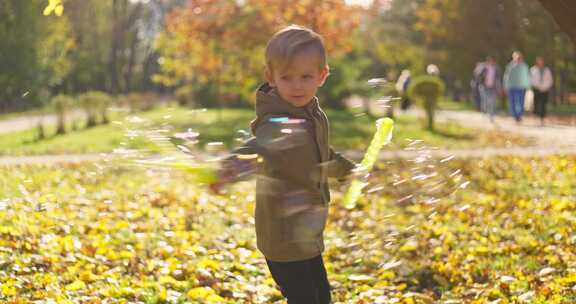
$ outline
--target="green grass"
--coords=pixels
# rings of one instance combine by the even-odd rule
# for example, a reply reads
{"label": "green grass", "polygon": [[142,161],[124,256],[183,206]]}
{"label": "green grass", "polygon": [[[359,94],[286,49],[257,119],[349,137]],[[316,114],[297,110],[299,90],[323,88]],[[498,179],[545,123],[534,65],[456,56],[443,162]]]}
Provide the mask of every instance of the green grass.
{"label": "green grass", "polygon": [[[100,126],[77,132],[73,132],[62,136],[52,135],[43,140],[39,141],[35,140],[37,131],[33,129],[0,135],[0,154],[5,155],[24,155],[57,154],[92,153],[110,151],[117,147],[123,139],[123,135],[115,128],[110,126]],[[48,126],[46,132],[53,134],[56,129],[52,126]]]}
{"label": "green grass", "polygon": [[[36,140],[37,130],[33,129],[0,135],[0,155],[29,155],[108,152],[120,147],[121,143],[125,143],[127,148],[150,148],[151,144],[142,138],[128,140],[125,135],[129,125],[125,120],[130,116],[137,116],[149,122],[148,126],[143,125],[129,126],[138,130],[153,130],[165,126],[171,126],[174,133],[190,129],[200,133],[198,146],[203,147],[210,142],[223,142],[228,149],[234,146],[240,130],[249,131],[249,123],[254,116],[253,109],[232,109],[203,111],[170,106],[163,106],[147,112],[132,114],[113,113],[111,117],[114,123],[76,131],[63,135],[55,135],[55,126],[45,126],[47,138],[40,141]],[[438,123],[435,132],[424,130],[420,119],[409,116],[398,116],[390,149],[401,149],[409,143],[408,139],[420,139],[430,146],[445,148],[474,148],[490,146],[504,146],[510,144],[527,144],[523,139],[507,134],[464,128],[455,123]],[[350,112],[327,110],[331,123],[331,135],[332,145],[337,149],[365,149],[369,143],[375,129],[375,118],[367,116],[356,116]]]}
{"label": "green grass", "polygon": [[549,114],[550,115],[554,115],[565,116],[576,115],[576,104],[561,104],[555,105],[551,104],[548,106]]}

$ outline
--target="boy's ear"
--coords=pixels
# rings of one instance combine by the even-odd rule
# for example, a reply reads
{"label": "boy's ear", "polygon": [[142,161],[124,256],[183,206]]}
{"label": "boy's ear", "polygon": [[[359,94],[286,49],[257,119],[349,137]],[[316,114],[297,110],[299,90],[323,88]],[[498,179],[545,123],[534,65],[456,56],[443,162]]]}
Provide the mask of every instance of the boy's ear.
{"label": "boy's ear", "polygon": [[325,67],[321,69],[320,74],[320,82],[318,86],[319,87],[323,86],[326,80],[330,73],[329,72],[329,67],[327,64]]}
{"label": "boy's ear", "polygon": [[274,80],[272,72],[267,68],[265,70],[265,77],[267,81],[271,87],[275,87],[276,86]]}

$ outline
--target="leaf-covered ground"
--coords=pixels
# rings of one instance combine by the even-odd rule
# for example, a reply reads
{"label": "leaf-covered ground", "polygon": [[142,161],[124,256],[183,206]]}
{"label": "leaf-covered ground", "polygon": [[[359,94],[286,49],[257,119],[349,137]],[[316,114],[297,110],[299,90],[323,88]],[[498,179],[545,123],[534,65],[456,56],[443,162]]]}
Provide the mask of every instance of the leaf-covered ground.
{"label": "leaf-covered ground", "polygon": [[[255,248],[252,213],[254,205],[253,184],[249,181],[237,184],[224,195],[212,195],[180,173],[123,168],[100,163],[62,166],[25,166],[0,168],[0,301],[4,303],[252,303],[272,303],[280,299],[262,257]],[[466,160],[434,160],[424,156],[415,160],[381,162],[356,210],[347,210],[338,205],[344,185],[336,185],[326,237],[327,249],[324,255],[336,303],[575,303],[576,297],[576,157],[557,157],[526,159],[509,157]]]}

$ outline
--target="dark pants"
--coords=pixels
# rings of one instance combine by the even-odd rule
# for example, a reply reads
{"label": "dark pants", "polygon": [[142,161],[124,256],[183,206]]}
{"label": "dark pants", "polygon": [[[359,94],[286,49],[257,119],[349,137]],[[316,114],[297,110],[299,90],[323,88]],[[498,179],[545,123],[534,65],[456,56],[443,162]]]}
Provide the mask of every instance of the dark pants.
{"label": "dark pants", "polygon": [[411,102],[407,94],[405,94],[402,96],[401,103],[401,108],[404,112],[405,111],[411,106]]}
{"label": "dark pants", "polygon": [[524,99],[526,90],[524,89],[511,88],[510,90],[509,88],[510,111],[516,121],[521,121],[524,110]]}
{"label": "dark pants", "polygon": [[541,118],[544,118],[546,114],[546,106],[548,99],[548,95],[549,95],[547,91],[540,91],[537,89],[533,88],[534,96],[534,113]]}
{"label": "dark pants", "polygon": [[330,288],[326,272],[321,255],[311,259],[291,262],[278,262],[266,260],[274,281],[279,285],[281,293],[287,298],[289,304],[327,304],[331,303]]}
{"label": "dark pants", "polygon": [[474,84],[472,88],[472,95],[474,102],[475,107],[477,111],[482,111],[484,110],[482,106],[482,98],[480,88],[481,87],[475,84]]}

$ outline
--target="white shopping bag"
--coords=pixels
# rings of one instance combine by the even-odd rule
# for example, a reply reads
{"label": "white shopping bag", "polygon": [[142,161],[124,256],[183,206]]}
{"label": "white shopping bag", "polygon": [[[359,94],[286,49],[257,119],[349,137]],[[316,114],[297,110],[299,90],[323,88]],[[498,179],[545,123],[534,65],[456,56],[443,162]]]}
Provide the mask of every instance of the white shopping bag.
{"label": "white shopping bag", "polygon": [[524,110],[528,112],[531,111],[533,111],[534,107],[534,94],[532,90],[531,89],[527,89],[525,95],[525,99]]}

